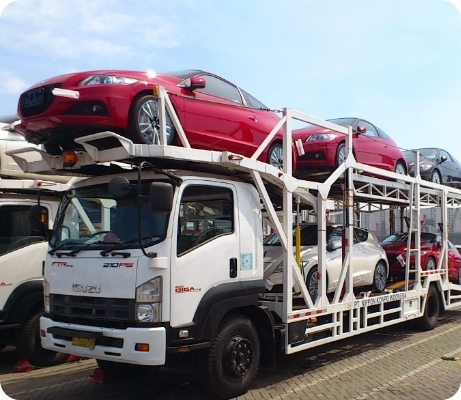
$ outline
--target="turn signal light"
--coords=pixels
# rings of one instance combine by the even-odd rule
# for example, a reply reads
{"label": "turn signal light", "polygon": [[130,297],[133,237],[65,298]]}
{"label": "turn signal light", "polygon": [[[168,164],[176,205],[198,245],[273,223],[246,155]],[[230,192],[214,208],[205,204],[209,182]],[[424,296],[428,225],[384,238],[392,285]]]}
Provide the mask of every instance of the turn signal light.
{"label": "turn signal light", "polygon": [[45,338],[46,337],[46,333],[45,330],[41,329],[40,332],[40,336]]}
{"label": "turn signal light", "polygon": [[149,350],[149,344],[145,343],[137,343],[135,346],[135,350],[137,351],[144,352],[148,352]]}
{"label": "turn signal light", "polygon": [[63,167],[73,167],[77,162],[77,155],[72,151],[63,151]]}

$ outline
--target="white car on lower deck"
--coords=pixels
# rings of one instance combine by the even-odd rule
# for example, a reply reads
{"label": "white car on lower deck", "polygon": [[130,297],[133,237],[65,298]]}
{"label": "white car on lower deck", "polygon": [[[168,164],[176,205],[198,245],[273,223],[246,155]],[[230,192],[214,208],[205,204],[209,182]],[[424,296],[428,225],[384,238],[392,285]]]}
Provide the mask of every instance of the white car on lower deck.
{"label": "white car on lower deck", "polygon": [[[384,290],[388,276],[389,271],[386,253],[372,233],[360,228],[354,228],[353,261],[353,287],[365,287],[372,286],[374,290],[380,292]],[[301,224],[301,249],[302,271],[310,295],[314,300],[317,296],[318,280],[318,258],[317,223]],[[327,252],[326,259],[327,281],[327,292],[330,293],[336,290],[342,267],[342,225],[327,225]],[[278,237],[275,232],[264,240],[264,259],[266,269],[282,255],[282,248]],[[280,292],[282,287],[282,276],[283,266],[282,262],[269,278],[272,288],[269,292]]]}

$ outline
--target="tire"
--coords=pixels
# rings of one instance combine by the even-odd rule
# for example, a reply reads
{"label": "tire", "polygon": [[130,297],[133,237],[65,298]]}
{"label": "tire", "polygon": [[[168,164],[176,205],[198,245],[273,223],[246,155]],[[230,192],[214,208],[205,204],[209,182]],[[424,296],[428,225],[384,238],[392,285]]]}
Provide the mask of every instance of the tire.
{"label": "tire", "polygon": [[434,286],[432,284],[429,288],[426,298],[426,302],[424,312],[422,317],[418,319],[417,324],[419,329],[426,331],[432,330],[436,327],[440,311],[440,305],[438,293]]}
{"label": "tire", "polygon": [[374,289],[378,292],[382,292],[385,289],[387,280],[387,267],[384,261],[380,260],[376,265],[374,270],[373,277],[373,285]]}
{"label": "tire", "polygon": [[343,163],[346,157],[346,152],[345,143],[343,142],[338,145],[336,152],[335,162],[337,167]]}
{"label": "tire", "polygon": [[434,169],[431,174],[431,176],[430,181],[434,183],[442,184],[442,179],[440,173],[437,169]]}
{"label": "tire", "polygon": [[426,262],[425,269],[426,271],[435,270],[437,269],[436,261],[435,261],[434,257],[430,256],[427,260]]}
{"label": "tire", "polygon": [[44,148],[47,153],[54,156],[61,155],[63,151],[61,147],[57,144],[53,142],[48,141],[43,143]]}
{"label": "tire", "polygon": [[309,271],[306,278],[306,285],[309,295],[314,303],[316,299],[318,294],[318,267],[314,265]]}
{"label": "tire", "polygon": [[33,366],[42,367],[46,367],[60,364],[66,361],[69,356],[68,354],[60,353],[45,349],[41,347],[39,318],[44,313],[41,310],[32,316],[28,321],[26,321],[21,330],[19,335],[17,348],[20,356],[30,362]]}
{"label": "tire", "polygon": [[226,399],[236,397],[245,393],[253,382],[259,369],[260,353],[260,341],[256,330],[251,320],[244,316],[238,315],[230,315],[223,320],[214,339],[209,350],[202,353],[200,363],[200,379],[205,391]]}
{"label": "tire", "polygon": [[[398,161],[395,166],[394,171],[394,172],[398,174],[407,175],[407,170],[405,165],[404,162],[400,161]],[[399,183],[405,183],[405,181],[401,180],[395,180]]]}
{"label": "tire", "polygon": [[[129,122],[129,135],[134,142],[148,144],[159,144],[160,128],[158,116],[158,99],[152,95],[146,95],[136,98],[130,109]],[[166,110],[165,117],[166,115],[167,145],[173,142],[175,134],[175,129],[170,116]]]}
{"label": "tire", "polygon": [[267,157],[267,163],[275,167],[280,170],[284,169],[283,168],[283,149],[282,144],[278,143],[273,143],[275,144],[272,144],[268,152]]}

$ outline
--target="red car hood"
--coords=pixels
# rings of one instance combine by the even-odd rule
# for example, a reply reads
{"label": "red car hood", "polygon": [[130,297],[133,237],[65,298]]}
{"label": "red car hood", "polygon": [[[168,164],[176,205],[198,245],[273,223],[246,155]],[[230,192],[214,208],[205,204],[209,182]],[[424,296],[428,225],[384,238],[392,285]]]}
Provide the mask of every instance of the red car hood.
{"label": "red car hood", "polygon": [[149,77],[146,71],[109,70],[96,70],[94,71],[88,71],[66,74],[57,76],[41,81],[25,90],[27,91],[39,87],[48,85],[61,84],[63,88],[70,89],[68,88],[78,87],[78,83],[90,75],[110,75],[121,76],[136,79],[140,81],[144,81],[150,84],[157,84],[167,86],[175,85],[183,80],[182,79],[168,75],[161,74],[153,75]]}

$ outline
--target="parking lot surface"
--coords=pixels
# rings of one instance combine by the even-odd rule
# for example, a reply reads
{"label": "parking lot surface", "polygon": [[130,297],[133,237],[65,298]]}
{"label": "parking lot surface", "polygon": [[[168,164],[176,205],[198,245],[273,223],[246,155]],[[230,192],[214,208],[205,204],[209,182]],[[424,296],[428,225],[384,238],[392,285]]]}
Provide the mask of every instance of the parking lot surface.
{"label": "parking lot surface", "polygon": [[[435,330],[428,332],[419,332],[409,323],[386,328],[288,356],[281,353],[277,360],[277,371],[261,370],[251,389],[237,399],[299,399],[372,400],[400,399],[430,400],[449,399],[460,390],[461,378],[461,308],[444,313]],[[106,384],[97,384],[89,378],[96,366],[95,360],[85,360],[23,373],[10,373],[15,360],[14,350],[7,349],[0,353],[0,381],[3,391],[12,398],[17,400],[34,399],[58,400],[151,399],[208,399],[195,376],[191,374],[165,369],[146,375]],[[461,390],[454,399],[461,400]]]}

